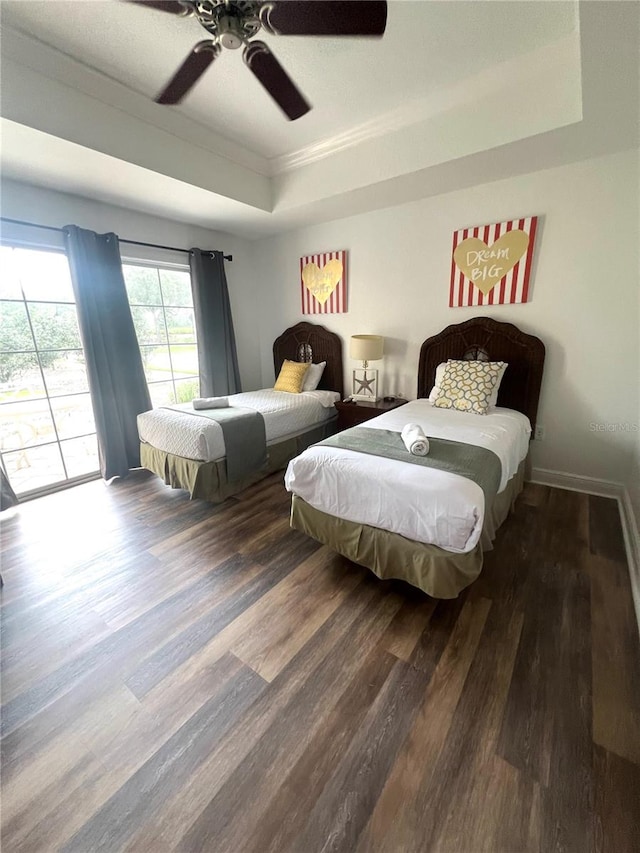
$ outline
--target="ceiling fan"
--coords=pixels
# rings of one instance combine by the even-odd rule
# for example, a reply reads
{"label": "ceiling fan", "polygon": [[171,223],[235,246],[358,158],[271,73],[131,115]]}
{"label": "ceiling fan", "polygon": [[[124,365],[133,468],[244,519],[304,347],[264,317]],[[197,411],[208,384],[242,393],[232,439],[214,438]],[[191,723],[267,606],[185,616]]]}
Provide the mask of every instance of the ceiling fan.
{"label": "ceiling fan", "polygon": [[270,0],[266,3],[259,0],[127,0],[133,3],[182,17],[194,17],[214,37],[198,42],[155,101],[161,104],[178,104],[225,48],[236,49],[244,45],[243,58],[248,67],[291,121],[308,113],[311,107],[264,41],[252,40],[261,28],[274,35],[378,37],[384,35],[387,15],[387,0]]}

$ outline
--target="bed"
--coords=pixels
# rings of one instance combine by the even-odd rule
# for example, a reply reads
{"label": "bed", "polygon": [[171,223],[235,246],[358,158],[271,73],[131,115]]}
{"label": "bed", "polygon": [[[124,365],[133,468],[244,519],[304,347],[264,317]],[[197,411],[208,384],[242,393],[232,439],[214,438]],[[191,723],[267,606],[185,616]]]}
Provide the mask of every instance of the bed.
{"label": "bed", "polygon": [[266,442],[266,462],[258,468],[238,478],[229,476],[223,432],[219,424],[204,412],[196,412],[191,403],[159,408],[138,415],[138,430],[140,438],[141,465],[161,477],[167,485],[188,491],[191,497],[219,503],[272,473],[285,468],[290,459],[302,452],[305,448],[335,432],[337,416],[333,403],[343,396],[342,340],[338,336],[320,325],[302,322],[285,330],[273,343],[273,357],[276,378],[285,360],[300,362],[327,362],[316,391],[295,394],[267,389],[229,396],[229,404],[244,411],[255,410],[263,416]]}
{"label": "bed", "polygon": [[[371,569],[378,577],[404,580],[436,598],[454,598],[480,575],[484,552],[490,549],[499,527],[504,522],[524,483],[530,437],[535,427],[545,354],[542,340],[519,330],[516,326],[487,318],[476,318],[448,327],[422,344],[419,357],[417,400],[372,419],[356,429],[360,437],[367,428],[379,436],[397,434],[406,423],[419,423],[432,443],[464,445],[467,450],[499,458],[499,485],[490,499],[476,483],[448,470],[438,470],[353,450],[353,429],[332,440],[339,445],[342,436],[348,449],[318,444],[289,463],[285,477],[285,485],[292,494],[291,525],[357,563]],[[485,415],[436,408],[428,399],[435,382],[437,366],[450,359],[506,362],[508,366],[500,384],[496,406]]]}

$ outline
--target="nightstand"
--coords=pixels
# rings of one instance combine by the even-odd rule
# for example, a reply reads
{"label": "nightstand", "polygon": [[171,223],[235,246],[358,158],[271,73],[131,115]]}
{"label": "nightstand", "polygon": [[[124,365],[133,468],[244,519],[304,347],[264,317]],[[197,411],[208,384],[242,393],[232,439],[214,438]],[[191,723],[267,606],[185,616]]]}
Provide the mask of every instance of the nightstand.
{"label": "nightstand", "polygon": [[392,401],[379,400],[375,402],[363,401],[336,402],[335,406],[338,412],[338,420],[337,427],[339,431],[358,425],[376,416],[405,404],[409,401],[401,398],[396,398]]}

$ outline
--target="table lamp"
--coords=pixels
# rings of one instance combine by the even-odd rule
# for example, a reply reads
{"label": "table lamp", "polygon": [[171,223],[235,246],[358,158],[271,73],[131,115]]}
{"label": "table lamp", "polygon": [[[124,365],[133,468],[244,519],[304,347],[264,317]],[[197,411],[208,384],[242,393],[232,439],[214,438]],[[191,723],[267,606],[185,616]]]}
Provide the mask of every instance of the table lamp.
{"label": "table lamp", "polygon": [[351,396],[352,400],[368,401],[375,402],[378,398],[378,371],[369,367],[369,362],[383,359],[384,337],[376,335],[353,335],[350,341],[350,357],[363,363],[362,369],[353,369],[353,392]]}

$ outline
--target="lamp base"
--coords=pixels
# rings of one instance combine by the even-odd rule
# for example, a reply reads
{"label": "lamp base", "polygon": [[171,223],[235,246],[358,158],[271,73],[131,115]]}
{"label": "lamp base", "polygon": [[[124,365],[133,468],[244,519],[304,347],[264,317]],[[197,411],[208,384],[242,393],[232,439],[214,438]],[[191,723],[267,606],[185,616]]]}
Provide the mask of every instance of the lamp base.
{"label": "lamp base", "polygon": [[379,399],[377,390],[378,386],[378,371],[374,369],[365,368],[361,369],[354,369],[352,375],[352,383],[353,391],[350,399],[357,401],[364,401],[375,402]]}

